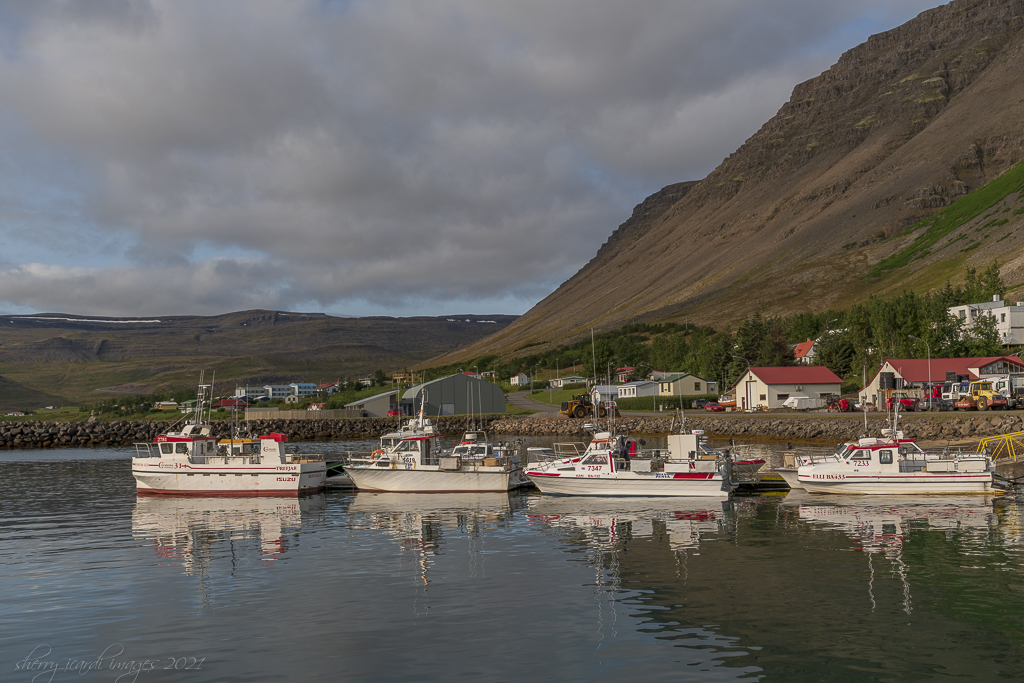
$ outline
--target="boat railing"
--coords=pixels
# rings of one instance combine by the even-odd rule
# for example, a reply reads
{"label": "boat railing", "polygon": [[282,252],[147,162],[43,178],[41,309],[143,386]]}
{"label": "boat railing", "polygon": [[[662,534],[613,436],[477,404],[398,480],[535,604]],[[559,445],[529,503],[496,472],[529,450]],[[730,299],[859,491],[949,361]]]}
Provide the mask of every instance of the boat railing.
{"label": "boat railing", "polygon": [[831,449],[817,447],[807,447],[803,448],[791,448],[783,452],[783,467],[794,468],[807,464],[815,464],[834,461],[836,457],[835,451]]}

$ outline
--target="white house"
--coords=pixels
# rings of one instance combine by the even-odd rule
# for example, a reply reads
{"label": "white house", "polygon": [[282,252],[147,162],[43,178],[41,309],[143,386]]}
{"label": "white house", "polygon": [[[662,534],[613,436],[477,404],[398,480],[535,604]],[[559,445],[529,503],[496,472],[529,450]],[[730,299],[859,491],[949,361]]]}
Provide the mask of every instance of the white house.
{"label": "white house", "polygon": [[275,399],[284,398],[292,394],[292,389],[291,385],[266,385],[262,388],[265,390],[265,396],[271,399]]}
{"label": "white house", "polygon": [[596,385],[591,388],[590,394],[594,403],[598,403],[606,401],[615,401],[618,397],[618,385]]}
{"label": "white house", "polygon": [[292,389],[292,394],[299,397],[304,397],[316,394],[317,392],[317,387],[316,383],[300,382],[298,383],[292,383],[289,385]]}
{"label": "white house", "polygon": [[740,378],[735,387],[737,408],[741,410],[763,406],[773,409],[781,407],[783,402],[792,396],[811,398],[820,398],[824,394],[836,394],[840,393],[843,380],[823,366],[788,366],[784,367],[750,367]]}
{"label": "white house", "polygon": [[267,387],[238,387],[235,391],[234,396],[237,398],[270,398],[266,388]]}
{"label": "white house", "polygon": [[1004,345],[1013,345],[1024,344],[1024,302],[1018,301],[1013,306],[1001,300],[1000,295],[994,295],[992,302],[986,302],[956,306],[949,308],[949,313],[962,322],[965,331],[970,330],[978,319],[982,316],[988,316],[994,319],[996,328]]}
{"label": "white house", "polygon": [[646,380],[638,380],[617,386],[619,399],[653,396],[658,396],[658,382]]}
{"label": "white house", "polygon": [[569,375],[571,376],[557,378],[550,380],[550,384],[557,388],[561,388],[568,384],[586,384],[587,378],[574,375]]}
{"label": "white house", "polygon": [[525,386],[530,384],[530,380],[528,376],[523,373],[518,373],[510,378],[510,382],[512,386]]}
{"label": "white house", "polygon": [[804,342],[796,345],[793,349],[793,353],[795,361],[802,364],[808,365],[813,363],[817,352],[817,340],[808,339]]}

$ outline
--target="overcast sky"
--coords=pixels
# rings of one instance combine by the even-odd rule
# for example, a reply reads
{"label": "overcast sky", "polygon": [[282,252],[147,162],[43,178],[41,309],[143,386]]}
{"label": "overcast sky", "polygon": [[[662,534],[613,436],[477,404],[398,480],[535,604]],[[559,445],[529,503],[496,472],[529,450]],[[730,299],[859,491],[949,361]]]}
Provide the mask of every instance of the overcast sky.
{"label": "overcast sky", "polygon": [[360,315],[522,314],[584,265],[638,202],[669,183],[703,178],[787,101],[794,85],[829,68],[843,51],[935,5],[927,0],[568,0],[368,0],[364,1],[0,0],[0,312],[141,316],[220,313],[255,308]]}

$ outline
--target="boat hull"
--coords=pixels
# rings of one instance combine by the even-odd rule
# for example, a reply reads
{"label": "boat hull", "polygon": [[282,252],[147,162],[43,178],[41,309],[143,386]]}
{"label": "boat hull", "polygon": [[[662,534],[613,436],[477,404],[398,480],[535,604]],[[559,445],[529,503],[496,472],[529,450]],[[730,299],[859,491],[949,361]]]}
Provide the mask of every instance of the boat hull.
{"label": "boat hull", "polygon": [[992,486],[992,477],[990,473],[938,475],[940,474],[916,474],[881,477],[858,477],[844,474],[842,479],[812,479],[805,476],[799,478],[799,486],[811,493],[873,495],[992,494],[998,493]]}
{"label": "boat hull", "polygon": [[775,469],[774,472],[780,476],[791,489],[802,489],[804,488],[803,484],[798,481],[798,472],[796,468],[784,468],[780,467]]}
{"label": "boat hull", "polygon": [[349,465],[345,470],[356,487],[362,491],[408,493],[459,493],[504,492],[530,484],[520,469],[508,470],[484,467],[451,471],[422,467],[412,469]]}
{"label": "boat hull", "polygon": [[325,485],[326,471],[323,462],[305,463],[287,466],[287,469],[252,466],[228,467],[180,466],[174,469],[161,468],[159,463],[150,458],[133,459],[132,468],[138,495],[246,496],[277,496],[304,495],[322,490]]}
{"label": "boat hull", "polygon": [[613,476],[591,477],[564,476],[557,473],[545,472],[527,472],[526,476],[545,494],[591,496],[668,497],[703,497],[726,498],[730,495],[731,487],[717,474],[667,477],[659,473],[637,473],[626,471],[617,473]]}

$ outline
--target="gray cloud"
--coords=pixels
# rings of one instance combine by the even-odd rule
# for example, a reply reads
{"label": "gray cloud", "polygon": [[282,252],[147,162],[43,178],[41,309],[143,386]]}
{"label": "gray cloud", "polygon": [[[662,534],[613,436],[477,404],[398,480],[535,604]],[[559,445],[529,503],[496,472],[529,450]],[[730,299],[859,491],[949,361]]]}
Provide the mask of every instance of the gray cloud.
{"label": "gray cloud", "polygon": [[315,306],[339,313],[438,314],[490,304],[521,313],[578,269],[641,199],[669,183],[703,177],[779,108],[795,84],[826,69],[842,51],[930,6],[916,0],[862,0],[839,4],[815,0],[650,2],[595,1],[480,3],[467,0],[316,2],[261,0],[215,3],[179,0],[0,3],[0,203],[0,236],[9,247],[0,258],[0,302],[24,309],[119,315],[223,312],[242,308]]}

